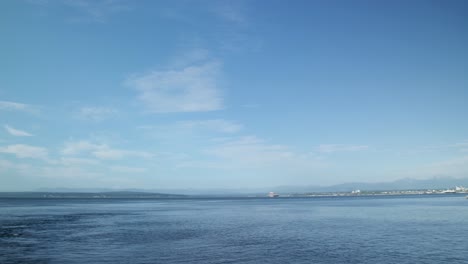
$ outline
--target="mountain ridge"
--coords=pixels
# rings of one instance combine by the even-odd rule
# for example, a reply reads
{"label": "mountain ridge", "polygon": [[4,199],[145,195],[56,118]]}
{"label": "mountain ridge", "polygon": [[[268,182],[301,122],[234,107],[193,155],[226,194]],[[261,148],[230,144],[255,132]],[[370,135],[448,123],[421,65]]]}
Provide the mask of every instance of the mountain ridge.
{"label": "mountain ridge", "polygon": [[158,188],[147,189],[129,188],[123,188],[119,189],[111,188],[40,188],[33,191],[38,192],[55,192],[66,193],[70,192],[81,193],[127,192],[134,192],[152,194],[157,194],[198,195],[224,195],[247,194],[254,194],[265,193],[272,191],[279,193],[297,193],[320,192],[350,192],[354,190],[378,191],[397,190],[439,189],[443,189],[452,188],[456,186],[463,186],[468,187],[468,177],[464,178],[446,177],[433,177],[435,178],[423,179],[404,178],[393,181],[385,182],[351,182],[325,186],[315,185],[295,186],[297,185],[286,185],[273,187],[249,188]]}

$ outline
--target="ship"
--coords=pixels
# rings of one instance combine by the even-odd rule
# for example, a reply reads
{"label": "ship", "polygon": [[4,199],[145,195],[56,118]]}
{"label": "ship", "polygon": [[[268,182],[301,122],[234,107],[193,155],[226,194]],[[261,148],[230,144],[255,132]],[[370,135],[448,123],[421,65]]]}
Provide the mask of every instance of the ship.
{"label": "ship", "polygon": [[279,197],[279,194],[277,194],[274,192],[269,192],[268,197],[272,198],[276,198]]}

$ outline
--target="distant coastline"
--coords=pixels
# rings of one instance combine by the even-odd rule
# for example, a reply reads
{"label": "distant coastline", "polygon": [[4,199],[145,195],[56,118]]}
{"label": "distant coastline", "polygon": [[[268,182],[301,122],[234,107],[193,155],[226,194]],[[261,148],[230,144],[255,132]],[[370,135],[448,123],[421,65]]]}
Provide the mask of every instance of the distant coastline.
{"label": "distant coastline", "polygon": [[178,198],[182,198],[187,197],[186,195],[170,194],[157,193],[141,192],[128,192],[117,191],[113,192],[0,192],[0,198],[29,198],[42,199],[40,198],[49,199],[88,199],[116,199],[120,198],[125,199],[145,199]]}
{"label": "distant coastline", "polygon": [[[175,194],[148,192],[124,191],[111,191],[109,192],[0,192],[0,198],[20,198],[43,199],[182,199],[211,198],[272,198],[271,193],[231,194],[201,194],[193,195]],[[284,192],[282,193],[275,193],[275,198],[296,198],[319,197],[345,197],[368,196],[405,196],[426,195],[445,195],[468,194],[468,188],[461,186],[448,189],[426,189],[404,190],[371,191],[361,190],[353,190],[349,192],[315,192],[293,193]]]}

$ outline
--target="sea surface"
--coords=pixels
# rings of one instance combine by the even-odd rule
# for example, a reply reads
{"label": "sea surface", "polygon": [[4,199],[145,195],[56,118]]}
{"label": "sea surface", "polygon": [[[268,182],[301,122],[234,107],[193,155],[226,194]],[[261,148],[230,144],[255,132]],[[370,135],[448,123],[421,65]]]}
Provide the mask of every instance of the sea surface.
{"label": "sea surface", "polygon": [[156,199],[150,200],[114,199],[0,199],[0,263],[173,263],[468,263],[468,201],[463,195],[445,196],[294,198],[194,199]]}

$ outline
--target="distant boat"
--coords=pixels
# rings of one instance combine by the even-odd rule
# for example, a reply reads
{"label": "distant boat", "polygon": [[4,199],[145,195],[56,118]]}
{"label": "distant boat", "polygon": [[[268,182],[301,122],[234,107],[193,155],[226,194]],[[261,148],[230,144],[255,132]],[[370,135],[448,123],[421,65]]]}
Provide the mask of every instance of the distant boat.
{"label": "distant boat", "polygon": [[273,192],[269,192],[268,197],[273,198],[275,198],[279,197],[279,194],[277,194]]}
{"label": "distant boat", "polygon": [[449,189],[447,190],[442,191],[442,193],[447,194],[454,194],[457,192],[455,190]]}

